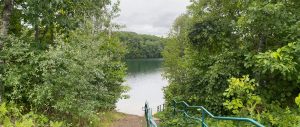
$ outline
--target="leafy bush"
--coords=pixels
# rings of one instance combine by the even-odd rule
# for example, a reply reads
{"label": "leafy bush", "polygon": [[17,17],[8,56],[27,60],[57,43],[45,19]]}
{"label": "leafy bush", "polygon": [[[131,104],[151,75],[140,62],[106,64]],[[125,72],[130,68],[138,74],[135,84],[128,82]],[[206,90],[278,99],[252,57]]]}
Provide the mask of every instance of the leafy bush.
{"label": "leafy bush", "polygon": [[[63,0],[47,1],[22,1],[8,0],[5,2],[1,1],[1,19],[6,19],[0,21],[3,26],[0,30],[0,102],[14,103],[21,108],[15,112],[8,111],[9,114],[2,114],[5,119],[4,124],[10,127],[10,122],[16,126],[51,126],[60,125],[60,123],[49,123],[38,125],[37,119],[41,119],[60,120],[64,120],[67,126],[95,126],[99,120],[97,113],[114,109],[116,101],[123,96],[121,95],[126,89],[121,85],[125,74],[125,67],[121,60],[125,56],[125,51],[118,39],[114,38],[109,35],[111,29],[118,27],[111,22],[119,10],[118,8],[119,2],[113,2],[109,0],[92,1],[86,0],[79,1],[75,0],[67,1]],[[9,105],[8,109],[2,108],[4,112],[11,109]]]}
{"label": "leafy bush", "polygon": [[248,117],[256,119],[265,125],[284,127],[285,126],[291,126],[295,127],[300,125],[300,119],[299,110],[295,109],[291,109],[288,107],[284,108],[283,109],[279,103],[274,102],[270,104],[265,102],[264,98],[259,96],[254,93],[257,92],[256,88],[258,85],[255,81],[255,80],[249,78],[248,74],[247,76],[243,76],[242,78],[233,78],[229,79],[229,88],[224,92],[224,96],[228,99],[230,99],[225,102],[224,101],[224,106],[229,110],[233,112],[235,115],[239,116]]}
{"label": "leafy bush", "polygon": [[296,103],[299,107],[300,109],[300,93],[298,97],[296,97],[295,101]]}
{"label": "leafy bush", "polygon": [[0,108],[0,125],[2,125],[5,127],[34,127],[32,126],[39,127],[43,127],[47,126],[52,127],[59,127],[63,126],[64,123],[62,122],[55,122],[51,121],[46,117],[42,115],[36,114],[32,112],[30,112],[26,114],[22,114],[22,109],[19,108],[15,106],[16,105],[12,103],[6,104],[8,103],[1,103]]}
{"label": "leafy bush", "polygon": [[179,127],[188,126],[186,125],[190,126],[197,127],[201,125],[200,122],[195,120],[184,117],[183,114],[182,114],[178,112],[175,114],[173,114],[173,111],[171,107],[168,107],[167,109],[162,112],[161,112],[157,115],[155,115],[155,117],[160,119],[160,121],[159,126],[164,127]]}
{"label": "leafy bush", "polygon": [[79,126],[88,125],[98,111],[111,110],[115,108],[115,104],[122,94],[126,89],[122,85],[125,75],[125,67],[121,60],[123,58],[125,51],[116,39],[105,36],[101,34],[97,35],[90,34],[88,30],[89,25],[84,29],[79,29],[70,33],[71,37],[67,40],[57,38],[55,42],[56,46],[50,46],[46,51],[40,50],[35,46],[34,42],[24,39],[24,40],[11,37],[5,41],[5,48],[2,50],[1,57],[5,62],[3,68],[2,78],[4,86],[4,99],[8,101],[13,102],[23,106],[26,112],[32,110],[39,112],[56,119],[62,119]]}
{"label": "leafy bush", "polygon": [[[241,115],[246,114],[246,115],[250,114],[250,116],[255,115],[253,114],[257,113],[257,108],[262,102],[261,98],[254,93],[255,90],[258,85],[259,84],[255,83],[255,80],[249,78],[248,74],[247,76],[243,76],[242,78],[233,78],[229,79],[229,88],[225,90],[225,91],[223,94],[225,97],[230,99],[223,103],[224,106],[235,114]],[[247,110],[242,110],[242,109],[246,109]]]}

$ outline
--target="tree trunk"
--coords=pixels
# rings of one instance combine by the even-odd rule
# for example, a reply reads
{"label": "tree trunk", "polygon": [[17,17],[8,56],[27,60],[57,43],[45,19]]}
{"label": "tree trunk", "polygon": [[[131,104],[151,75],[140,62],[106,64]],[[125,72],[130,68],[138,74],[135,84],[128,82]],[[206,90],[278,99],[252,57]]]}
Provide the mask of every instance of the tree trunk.
{"label": "tree trunk", "polygon": [[263,52],[265,49],[266,42],[266,38],[265,35],[261,34],[259,34],[259,42],[257,51],[259,52]]}
{"label": "tree trunk", "polygon": [[[266,48],[266,43],[267,39],[266,41],[266,36],[262,34],[259,34],[259,42],[257,50],[258,54],[260,52],[264,52],[264,51]],[[266,86],[264,85],[266,85],[266,81],[265,80],[261,81],[261,75],[257,73],[255,73],[256,80],[260,83],[259,84]]]}
{"label": "tree trunk", "polygon": [[[2,50],[3,46],[3,42],[2,38],[7,36],[8,32],[9,24],[10,24],[10,20],[13,8],[13,5],[14,1],[12,0],[4,0],[4,6],[2,12],[3,10],[2,21],[0,33],[1,37],[0,42],[0,51]],[[3,83],[0,79],[0,102],[2,102],[3,96],[5,90],[3,89],[5,89],[3,85]],[[0,67],[1,65],[2,63],[3,65],[3,61],[1,58],[0,61]],[[0,71],[2,71],[1,69]]]}
{"label": "tree trunk", "polygon": [[51,44],[54,44],[54,38],[55,40],[54,35],[54,26],[55,25],[51,24],[50,34],[50,38]]}
{"label": "tree trunk", "polygon": [[38,24],[35,24],[35,40],[38,41],[39,41],[39,37],[40,33],[39,26]]}
{"label": "tree trunk", "polygon": [[10,20],[13,8],[13,5],[14,1],[12,0],[4,0],[3,16],[2,17],[3,20],[2,21],[1,34],[4,36],[6,36],[8,32],[8,28],[10,24]]}

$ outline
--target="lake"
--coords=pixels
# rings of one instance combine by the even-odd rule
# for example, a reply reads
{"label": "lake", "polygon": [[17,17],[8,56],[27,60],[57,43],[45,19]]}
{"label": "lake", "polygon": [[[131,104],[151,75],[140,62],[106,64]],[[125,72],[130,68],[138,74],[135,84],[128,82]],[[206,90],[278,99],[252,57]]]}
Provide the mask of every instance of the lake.
{"label": "lake", "polygon": [[167,85],[167,80],[162,77],[162,68],[161,68],[163,60],[161,59],[132,59],[126,61],[127,67],[128,67],[126,81],[124,85],[127,85],[131,87],[130,91],[127,94],[131,97],[128,99],[120,100],[117,104],[117,111],[129,114],[140,115],[141,117],[144,113],[142,109],[142,108],[147,100],[153,109],[153,111],[156,111],[156,106],[160,105],[164,103],[163,94],[163,87]]}

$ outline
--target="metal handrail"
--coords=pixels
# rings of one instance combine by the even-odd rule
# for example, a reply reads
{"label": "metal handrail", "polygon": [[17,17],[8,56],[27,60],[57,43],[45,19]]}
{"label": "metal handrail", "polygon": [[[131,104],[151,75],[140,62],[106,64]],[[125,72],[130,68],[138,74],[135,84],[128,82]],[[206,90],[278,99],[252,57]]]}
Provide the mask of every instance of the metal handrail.
{"label": "metal handrail", "polygon": [[[206,115],[209,115],[211,118],[219,120],[226,120],[237,121],[241,121],[248,122],[258,127],[263,127],[265,126],[252,119],[248,118],[231,117],[228,117],[216,116],[211,113],[206,109],[202,106],[191,106],[185,102],[183,101],[178,102],[174,100],[173,101],[173,105],[172,105],[174,109],[173,110],[175,115],[176,111],[177,103],[178,104],[183,104],[183,105],[185,108],[184,110],[177,110],[177,111],[182,112],[183,112],[183,113],[186,117],[200,121],[202,125],[202,127],[208,127],[208,126],[205,122]],[[195,108],[196,109],[201,110],[202,114],[201,113],[201,118],[197,117],[190,116],[186,111],[186,108]]]}
{"label": "metal handrail", "polygon": [[148,127],[158,127],[154,120],[152,116],[152,110],[153,109],[149,108],[149,105],[147,101],[145,104],[145,107],[143,107],[144,112],[145,110],[145,115],[147,126]]}

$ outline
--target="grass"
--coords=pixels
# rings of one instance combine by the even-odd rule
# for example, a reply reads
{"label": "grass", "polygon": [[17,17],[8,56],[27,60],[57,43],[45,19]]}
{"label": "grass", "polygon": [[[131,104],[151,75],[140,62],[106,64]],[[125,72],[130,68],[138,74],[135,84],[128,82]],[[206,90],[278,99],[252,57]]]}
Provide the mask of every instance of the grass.
{"label": "grass", "polygon": [[124,117],[125,115],[125,114],[114,111],[110,111],[112,112],[105,112],[100,114],[100,121],[101,121],[99,126],[102,127],[110,127],[113,123],[115,121]]}
{"label": "grass", "polygon": [[155,118],[162,119],[164,116],[163,112],[158,112],[153,115]]}

